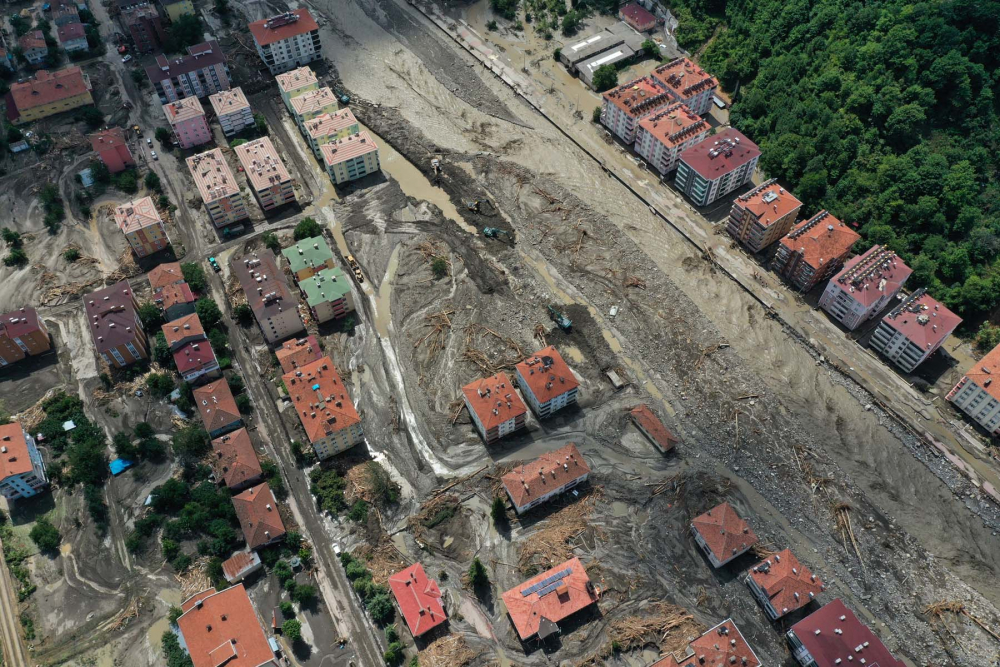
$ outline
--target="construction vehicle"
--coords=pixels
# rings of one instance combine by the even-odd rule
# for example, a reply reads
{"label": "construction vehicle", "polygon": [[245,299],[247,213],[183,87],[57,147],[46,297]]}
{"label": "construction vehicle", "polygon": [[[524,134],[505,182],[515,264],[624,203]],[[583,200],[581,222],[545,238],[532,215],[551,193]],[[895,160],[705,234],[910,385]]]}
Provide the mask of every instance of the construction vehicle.
{"label": "construction vehicle", "polygon": [[548,307],[549,316],[556,324],[560,329],[566,332],[570,332],[572,327],[572,321],[557,309],[550,305]]}
{"label": "construction vehicle", "polygon": [[216,273],[221,272],[221,268],[214,256],[209,256],[208,260],[211,267]]}
{"label": "construction vehicle", "polygon": [[483,230],[483,235],[488,238],[499,238],[502,236],[506,236],[509,238],[513,239],[513,235],[509,232],[505,230],[500,229],[491,227],[485,227]]}
{"label": "construction vehicle", "polygon": [[364,277],[359,265],[352,255],[348,255],[346,259],[358,283],[364,283]]}
{"label": "construction vehicle", "polygon": [[224,238],[233,238],[238,236],[242,234],[245,230],[245,226],[241,224],[237,225],[232,225],[223,229],[222,234]]}
{"label": "construction vehicle", "polygon": [[469,211],[477,213],[481,212],[480,211],[480,200],[466,200],[466,207]]}
{"label": "construction vehicle", "polygon": [[348,105],[352,99],[348,95],[341,90],[335,88],[335,93],[342,105]]}

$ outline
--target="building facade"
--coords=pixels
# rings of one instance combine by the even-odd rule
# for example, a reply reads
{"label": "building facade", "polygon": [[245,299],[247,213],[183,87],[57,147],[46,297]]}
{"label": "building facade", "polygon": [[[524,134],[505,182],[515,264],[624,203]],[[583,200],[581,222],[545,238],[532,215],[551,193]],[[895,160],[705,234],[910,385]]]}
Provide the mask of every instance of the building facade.
{"label": "building facade", "polygon": [[515,366],[516,379],[526,401],[540,420],[547,418],[559,410],[576,403],[579,385],[572,371],[555,348],[549,345]]}
{"label": "building facade", "polygon": [[238,146],[234,149],[257,201],[260,207],[266,214],[286,204],[295,202],[294,182],[272,143],[270,138],[265,136]]}
{"label": "building facade", "polygon": [[378,147],[367,133],[363,131],[356,134],[341,138],[321,146],[324,164],[327,172],[334,184],[338,185],[365,177],[370,174],[380,171],[380,163]]}
{"label": "building facade", "polygon": [[166,248],[169,243],[162,220],[151,197],[145,197],[124,204],[115,208],[114,215],[116,224],[125,237],[136,256],[141,258]]}
{"label": "building facade", "polygon": [[36,356],[51,350],[51,339],[43,322],[34,308],[25,307],[18,310],[5,313],[0,316],[0,368],[23,360],[26,356]]}
{"label": "building facade", "polygon": [[518,516],[535,507],[545,503],[555,497],[584,483],[589,478],[590,468],[574,444],[570,443],[563,447],[544,454],[530,463],[515,467],[512,471],[502,477],[502,482]]}
{"label": "building facade", "polygon": [[802,292],[807,292],[820,282],[838,272],[850,254],[852,246],[860,239],[860,235],[824,210],[811,218],[799,223],[781,240],[771,264],[771,269],[783,277]]}
{"label": "building facade", "polygon": [[39,71],[34,78],[21,83],[12,84],[6,97],[7,107],[7,120],[16,125],[33,121],[94,103],[90,79],[80,67],[72,66],[55,72]]}
{"label": "building facade", "polygon": [[157,56],[155,64],[146,67],[145,71],[162,104],[189,97],[204,97],[213,93],[230,88],[229,72],[225,62],[225,55],[217,41],[212,40],[187,48],[188,55],[170,60],[163,54]]}
{"label": "building facade", "polygon": [[180,147],[185,149],[211,142],[212,134],[202,105],[197,97],[187,97],[163,105],[163,110]]}
{"label": "building facade", "polygon": [[45,61],[48,55],[48,48],[41,30],[32,30],[18,38],[18,46],[22,50],[22,54],[25,59],[30,65],[37,66],[42,65]]}
{"label": "building facade", "polygon": [[640,120],[635,142],[635,149],[638,155],[661,174],[666,174],[674,170],[677,166],[680,153],[703,140],[707,135],[710,128],[707,122],[692,113],[682,104],[675,104]]}
{"label": "building facade", "polygon": [[761,153],[758,147],[737,130],[728,128],[690,147],[681,153],[675,181],[675,186],[698,206],[705,206],[749,183],[757,166]]}
{"label": "building facade", "polygon": [[310,277],[320,270],[337,268],[333,252],[322,235],[298,240],[294,245],[282,250],[282,255],[288,263],[290,270],[296,281],[300,281]]}
{"label": "building facade", "polygon": [[342,452],[362,442],[364,435],[360,419],[344,384],[329,357],[322,358],[283,376],[283,381],[307,436],[319,460],[324,460]]}
{"label": "building facade", "polygon": [[528,411],[506,373],[501,372],[490,377],[476,380],[464,386],[462,390],[465,404],[477,430],[487,445],[492,444],[504,437],[524,427]]}
{"label": "building facade", "polygon": [[0,492],[9,502],[34,496],[47,486],[48,482],[42,458],[31,435],[24,431],[19,423],[15,422],[0,426]]}
{"label": "building facade", "polygon": [[906,373],[911,372],[933,354],[963,320],[927,294],[925,289],[921,288],[908,296],[887,315],[883,318],[871,339],[870,346]]}
{"label": "building facade", "polygon": [[656,114],[673,104],[673,99],[650,77],[643,77],[617,87],[603,94],[602,110],[600,118],[602,124],[622,141],[626,144],[632,144],[635,140],[639,125],[639,121],[648,116]]}
{"label": "building facade", "polygon": [[269,344],[274,344],[304,331],[304,326],[298,314],[297,302],[286,283],[283,274],[278,267],[275,256],[271,250],[266,249],[231,262],[231,267],[239,282],[263,334]]}
{"label": "building facade", "polygon": [[89,48],[83,24],[78,22],[70,22],[56,28],[57,39],[61,48],[62,48],[68,53],[87,51]]}
{"label": "building facade", "polygon": [[687,58],[680,57],[674,59],[667,63],[658,67],[652,72],[652,76],[671,97],[674,101],[685,104],[694,114],[703,115],[707,114],[712,103],[712,99],[718,87],[718,81]]}
{"label": "building facade", "polygon": [[206,152],[189,157],[186,161],[213,225],[218,228],[237,223],[248,218],[248,214],[245,202],[234,177],[220,149],[217,148]]}
{"label": "building facade", "polygon": [[254,40],[258,53],[273,75],[300,67],[321,57],[321,45],[318,26],[307,8],[299,8],[279,15],[251,23],[249,29]]}
{"label": "building facade", "polygon": [[283,101],[288,111],[294,115],[290,100],[304,93],[318,89],[318,80],[316,75],[309,66],[304,66],[279,74],[275,77]]}
{"label": "building facade", "polygon": [[337,268],[320,270],[311,277],[301,280],[298,284],[315,321],[321,323],[346,316],[355,310],[350,281],[341,269]]}
{"label": "building facade", "polygon": [[89,136],[92,148],[101,160],[112,174],[118,173],[136,165],[135,161],[126,141],[124,130],[119,127],[112,127]]}
{"label": "building facade", "polygon": [[132,290],[127,280],[123,280],[115,284],[84,296],[86,317],[98,353],[107,365],[114,368],[123,368],[138,361],[148,358],[148,341],[137,313],[138,306]]}
{"label": "building facade", "polygon": [[727,225],[727,232],[752,252],[758,253],[788,234],[794,224],[802,205],[800,201],[778,184],[775,179],[771,179],[734,200]]}
{"label": "building facade", "polygon": [[819,301],[819,306],[848,329],[853,330],[863,323],[877,316],[896,296],[905,283],[912,271],[895,253],[876,244],[863,254],[848,261],[842,270],[829,281]]}
{"label": "building facade", "polygon": [[305,135],[316,158],[322,161],[322,152],[320,147],[325,144],[360,132],[360,126],[350,109],[346,108],[339,111],[321,114],[304,122],[303,126]]}
{"label": "building facade", "polygon": [[1000,344],[967,371],[961,379],[947,395],[947,400],[986,430],[991,435],[1000,435],[1000,384],[994,385],[994,371],[1000,376]]}
{"label": "building facade", "polygon": [[248,100],[240,87],[236,87],[229,90],[217,92],[209,96],[209,101],[214,111],[225,136],[229,137],[255,125],[255,120]]}
{"label": "building facade", "polygon": [[166,36],[160,16],[155,6],[148,4],[142,4],[137,6],[123,9],[120,15],[120,21],[127,30],[132,39],[136,53],[151,53],[161,48],[166,41]]}

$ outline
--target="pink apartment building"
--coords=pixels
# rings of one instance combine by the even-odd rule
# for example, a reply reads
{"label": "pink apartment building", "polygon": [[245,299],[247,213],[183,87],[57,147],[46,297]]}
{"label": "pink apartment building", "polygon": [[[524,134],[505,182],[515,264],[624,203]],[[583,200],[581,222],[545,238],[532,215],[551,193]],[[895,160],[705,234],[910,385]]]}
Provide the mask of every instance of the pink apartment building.
{"label": "pink apartment building", "polygon": [[189,148],[207,143],[212,140],[212,134],[202,105],[197,97],[187,97],[163,105],[163,109],[172,130],[178,141],[181,148]]}

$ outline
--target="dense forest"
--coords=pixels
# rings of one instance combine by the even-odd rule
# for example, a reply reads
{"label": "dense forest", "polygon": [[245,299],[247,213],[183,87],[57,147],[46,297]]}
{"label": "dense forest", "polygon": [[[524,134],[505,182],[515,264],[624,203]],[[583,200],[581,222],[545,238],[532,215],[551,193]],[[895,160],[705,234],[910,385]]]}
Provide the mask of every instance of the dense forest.
{"label": "dense forest", "polygon": [[734,97],[731,122],[761,146],[764,171],[788,184],[804,204],[806,215],[824,208],[842,220],[857,225],[864,239],[859,245],[885,244],[900,254],[915,271],[907,287],[925,286],[974,326],[1000,306],[1000,187],[997,182],[1000,142],[997,103],[1000,86],[1000,0],[946,0],[939,2],[828,0],[684,0],[681,16],[692,15],[700,31],[722,19],[723,26],[700,59]]}

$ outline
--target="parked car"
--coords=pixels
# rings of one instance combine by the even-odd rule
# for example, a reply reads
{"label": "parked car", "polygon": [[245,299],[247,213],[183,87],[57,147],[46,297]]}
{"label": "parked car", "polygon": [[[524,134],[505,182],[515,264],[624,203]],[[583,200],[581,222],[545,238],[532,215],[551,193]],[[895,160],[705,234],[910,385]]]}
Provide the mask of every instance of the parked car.
{"label": "parked car", "polygon": [[127,63],[132,60],[132,54],[127,54],[129,55],[125,55],[122,59],[122,63]]}
{"label": "parked car", "polygon": [[154,161],[158,161],[158,157],[156,151],[154,150],[150,150],[151,156]]}
{"label": "parked car", "polygon": [[152,139],[148,137],[146,139],[147,146],[152,146]]}

